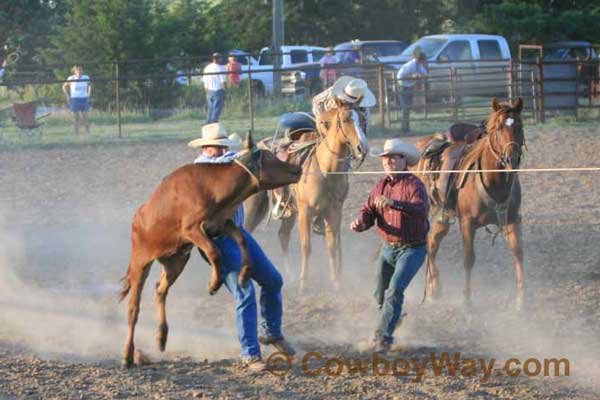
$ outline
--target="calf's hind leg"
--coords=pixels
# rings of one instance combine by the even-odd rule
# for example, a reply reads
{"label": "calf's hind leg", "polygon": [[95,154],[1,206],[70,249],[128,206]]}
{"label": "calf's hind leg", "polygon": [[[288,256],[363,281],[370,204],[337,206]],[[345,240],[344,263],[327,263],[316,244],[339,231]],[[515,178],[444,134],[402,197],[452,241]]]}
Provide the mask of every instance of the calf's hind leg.
{"label": "calf's hind leg", "polygon": [[156,296],[159,325],[158,325],[157,342],[160,350],[164,351],[166,346],[168,331],[168,325],[166,319],[166,299],[170,287],[176,280],[183,270],[190,256],[190,248],[170,256],[158,258],[160,262],[163,266],[163,270],[156,286]]}

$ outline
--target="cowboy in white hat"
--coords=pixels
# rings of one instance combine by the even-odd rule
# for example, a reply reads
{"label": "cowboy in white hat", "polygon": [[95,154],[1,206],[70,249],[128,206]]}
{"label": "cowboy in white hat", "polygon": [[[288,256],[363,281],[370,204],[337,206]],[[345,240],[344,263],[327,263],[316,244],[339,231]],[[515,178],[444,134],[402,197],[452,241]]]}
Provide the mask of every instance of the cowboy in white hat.
{"label": "cowboy in white hat", "polygon": [[350,76],[342,76],[329,88],[314,97],[312,105],[314,115],[318,119],[319,115],[322,113],[338,107],[336,100],[352,106],[363,114],[365,118],[363,129],[366,132],[370,115],[369,108],[375,106],[376,102],[375,96],[369,89],[367,84],[364,80],[355,78]]}
{"label": "cowboy in white hat", "polygon": [[[236,320],[239,340],[242,348],[241,352],[242,364],[252,371],[264,371],[266,367],[261,355],[260,342],[264,345],[273,345],[277,350],[290,356],[295,354],[294,348],[284,338],[281,331],[282,315],[282,296],[281,291],[283,280],[281,275],[252,236],[243,228],[244,214],[243,206],[239,206],[232,220],[242,231],[245,237],[252,265],[252,280],[256,281],[261,288],[260,306],[261,314],[261,336],[258,336],[257,308],[255,290],[251,280],[245,288],[238,285],[238,277],[241,266],[240,250],[235,241],[227,236],[218,236],[211,239],[221,252],[221,272],[224,283],[236,300]],[[235,134],[228,135],[221,123],[206,124],[202,129],[202,137],[189,142],[188,147],[202,148],[202,153],[196,158],[195,163],[231,163],[237,157],[237,153],[228,151],[230,147],[235,147],[241,144],[240,138]]]}
{"label": "cowboy in white hat", "polygon": [[372,190],[358,217],[351,223],[350,228],[357,232],[365,231],[377,223],[378,233],[385,243],[380,250],[376,293],[375,297],[381,312],[375,334],[375,352],[385,353],[391,348],[395,328],[401,320],[404,292],[424,262],[426,254],[427,234],[429,230],[428,214],[429,206],[427,193],[424,185],[419,178],[407,171],[407,167],[417,165],[421,154],[414,146],[399,139],[390,139],[385,142],[383,151],[373,151],[372,154],[381,157],[386,176],[378,182]]}

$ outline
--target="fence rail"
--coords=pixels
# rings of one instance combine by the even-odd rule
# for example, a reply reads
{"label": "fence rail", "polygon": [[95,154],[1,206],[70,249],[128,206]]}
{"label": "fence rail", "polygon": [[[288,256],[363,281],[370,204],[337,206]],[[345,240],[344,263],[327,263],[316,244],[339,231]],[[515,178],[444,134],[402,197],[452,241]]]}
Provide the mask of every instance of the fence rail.
{"label": "fence rail", "polygon": [[[372,112],[376,123],[385,128],[395,129],[406,122],[417,124],[419,130],[436,129],[440,124],[461,121],[479,122],[487,116],[491,98],[495,96],[512,100],[523,97],[525,115],[537,123],[555,115],[578,116],[581,110],[600,108],[596,100],[600,93],[600,71],[597,61],[544,61],[539,57],[534,60],[494,60],[490,61],[429,63],[429,77],[415,80],[409,115],[403,112],[403,82],[398,80],[396,64],[329,64],[324,68],[317,63],[274,69],[251,65],[249,57],[241,72],[241,84],[228,83],[226,90],[224,119],[236,118],[237,126],[268,131],[276,127],[278,115],[287,111],[311,110],[311,97],[341,75],[350,75],[364,79],[376,96],[378,104]],[[224,73],[206,74],[192,65],[202,57],[190,59],[114,61],[95,65],[105,67],[100,75],[91,74],[93,115],[92,124],[107,128],[114,126],[118,137],[140,131],[145,117],[154,125],[154,121],[166,120],[173,125],[182,125],[184,131],[195,130],[204,117],[206,102],[202,78],[211,75],[228,75]],[[0,86],[0,134],[15,127],[10,124],[12,103],[37,101],[39,113],[68,114],[62,90],[64,72],[47,65],[37,71],[31,66],[21,69],[9,69]],[[276,73],[281,74],[281,93],[271,93]],[[170,65],[177,62],[186,68],[178,69]],[[48,125],[60,125],[49,120]]]}

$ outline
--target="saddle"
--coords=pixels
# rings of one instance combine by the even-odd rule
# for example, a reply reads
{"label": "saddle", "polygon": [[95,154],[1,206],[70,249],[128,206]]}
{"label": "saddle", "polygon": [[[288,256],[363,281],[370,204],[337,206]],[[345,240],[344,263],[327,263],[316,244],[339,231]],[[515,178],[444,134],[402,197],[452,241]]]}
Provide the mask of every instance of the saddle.
{"label": "saddle", "polygon": [[[474,142],[481,138],[485,133],[485,127],[464,123],[456,123],[446,132],[435,134],[424,147],[422,154],[422,158],[426,160],[425,169],[430,171],[451,170],[457,169],[464,155]],[[431,183],[428,188],[430,198],[438,206],[445,208],[451,208],[456,197],[457,187],[457,179],[459,174],[440,172],[441,173],[432,174],[430,178]]]}

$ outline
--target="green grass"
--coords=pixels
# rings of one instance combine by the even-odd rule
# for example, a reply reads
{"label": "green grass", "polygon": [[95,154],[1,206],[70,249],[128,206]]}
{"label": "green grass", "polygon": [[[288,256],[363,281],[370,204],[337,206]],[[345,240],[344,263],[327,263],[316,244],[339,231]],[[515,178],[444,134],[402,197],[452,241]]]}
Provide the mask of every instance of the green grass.
{"label": "green grass", "polygon": [[[123,111],[121,115],[122,129],[122,136],[119,137],[117,114],[93,110],[90,114],[92,126],[90,135],[83,134],[84,128],[80,128],[80,136],[74,134],[73,117],[65,108],[42,119],[43,131],[41,135],[36,132],[17,129],[10,117],[11,111],[6,108],[0,114],[0,148],[7,149],[35,146],[98,144],[177,140],[183,141],[199,137],[201,128],[207,118],[205,112],[197,109],[183,109],[166,118],[153,119],[148,112]],[[286,111],[305,110],[310,109],[309,104],[267,99],[256,102],[254,124],[255,138],[272,135],[277,127],[279,116]],[[243,136],[249,128],[247,102],[240,96],[226,103],[222,120],[228,131],[235,132]],[[450,112],[446,110],[428,113],[429,120],[423,120],[424,114],[417,112],[411,113],[411,118],[416,119],[411,124],[412,135],[419,135],[447,129],[451,121],[434,120],[451,117]],[[595,126],[600,116],[600,110],[580,110],[577,120],[573,117],[558,117],[547,118],[547,126]],[[379,114],[372,115],[369,131],[369,138],[400,136],[399,132],[401,125],[399,114],[389,128],[382,128]],[[474,114],[482,114],[482,110],[467,110],[458,114],[458,120],[468,120],[477,121],[485,117],[468,118]],[[531,127],[534,123],[530,114],[525,114],[525,125]]]}

